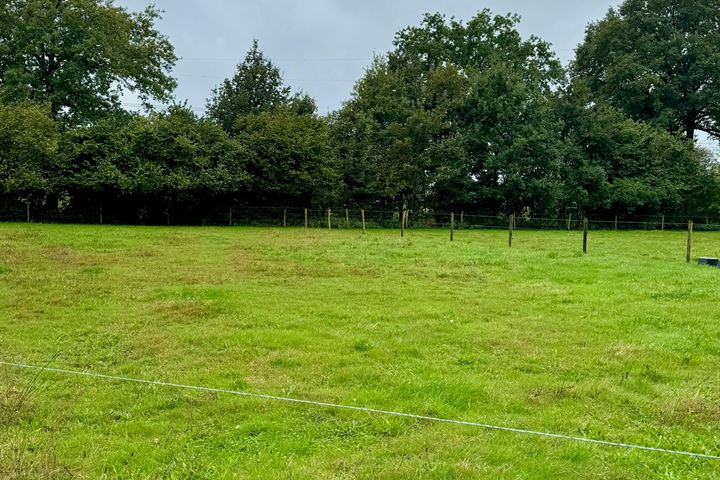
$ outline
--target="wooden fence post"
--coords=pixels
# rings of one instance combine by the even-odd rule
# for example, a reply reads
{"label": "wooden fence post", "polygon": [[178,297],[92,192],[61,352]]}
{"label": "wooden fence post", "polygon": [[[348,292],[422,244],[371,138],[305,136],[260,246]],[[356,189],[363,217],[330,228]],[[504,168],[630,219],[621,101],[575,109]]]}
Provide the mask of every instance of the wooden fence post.
{"label": "wooden fence post", "polygon": [[99,221],[100,225],[103,225],[103,206],[102,202],[99,206]]}
{"label": "wooden fence post", "polygon": [[402,209],[399,213],[401,238],[402,237],[404,237],[405,221],[405,211],[403,210]]}
{"label": "wooden fence post", "polygon": [[464,211],[461,211],[460,218],[460,227],[462,230],[464,223]]}
{"label": "wooden fence post", "polygon": [[364,235],[366,232],[366,228],[365,213],[364,209],[361,209],[361,210],[362,230]]}
{"label": "wooden fence post", "polygon": [[510,248],[512,247],[513,239],[513,233],[515,226],[515,215],[511,213],[509,220],[509,237],[508,244]]}
{"label": "wooden fence post", "polygon": [[688,230],[687,247],[686,260],[689,264],[692,260],[692,244],[693,226],[693,221],[689,219],[688,224]]}
{"label": "wooden fence post", "polygon": [[332,229],[331,218],[331,210],[329,207],[327,210],[327,217],[328,229],[330,230]]}
{"label": "wooden fence post", "polygon": [[571,226],[572,214],[570,213],[568,214],[567,225],[567,230],[570,231],[571,231]]}
{"label": "wooden fence post", "polygon": [[587,255],[588,247],[588,220],[586,216],[583,220],[583,253]]}
{"label": "wooden fence post", "polygon": [[454,221],[455,223],[454,217],[454,213],[451,213],[450,216],[450,241],[454,241]]}
{"label": "wooden fence post", "polygon": [[29,223],[31,222],[30,207],[30,202],[29,200],[25,202],[26,204],[26,222]]}
{"label": "wooden fence post", "polygon": [[614,223],[614,230],[617,231],[618,229],[618,216],[616,213]]}
{"label": "wooden fence post", "polygon": [[284,208],[283,211],[283,226],[286,227],[287,227],[287,208]]}
{"label": "wooden fence post", "polygon": [[305,229],[307,229],[309,225],[309,221],[308,208],[305,208],[304,211],[304,219]]}
{"label": "wooden fence post", "polygon": [[349,226],[349,209],[346,208],[345,210],[346,222],[346,227]]}
{"label": "wooden fence post", "polygon": [[661,218],[661,231],[664,231],[665,227],[665,215],[663,214]]}

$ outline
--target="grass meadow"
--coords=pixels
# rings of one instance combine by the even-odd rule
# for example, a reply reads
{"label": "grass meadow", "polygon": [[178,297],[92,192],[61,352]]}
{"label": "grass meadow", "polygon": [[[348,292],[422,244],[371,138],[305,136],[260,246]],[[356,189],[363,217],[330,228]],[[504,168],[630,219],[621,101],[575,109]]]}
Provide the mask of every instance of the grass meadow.
{"label": "grass meadow", "polygon": [[[453,243],[442,230],[376,231],[263,228],[202,228],[0,224],[0,360],[361,406],[716,455],[720,454],[720,269],[686,264],[684,232],[590,232],[589,255],[582,256],[580,232],[516,231],[512,250],[503,231],[458,231]],[[614,448],[373,414],[23,370],[0,365],[0,478],[88,478],[169,479],[462,478],[701,479],[720,478],[720,461]],[[695,233],[695,255],[720,256],[720,233]]]}

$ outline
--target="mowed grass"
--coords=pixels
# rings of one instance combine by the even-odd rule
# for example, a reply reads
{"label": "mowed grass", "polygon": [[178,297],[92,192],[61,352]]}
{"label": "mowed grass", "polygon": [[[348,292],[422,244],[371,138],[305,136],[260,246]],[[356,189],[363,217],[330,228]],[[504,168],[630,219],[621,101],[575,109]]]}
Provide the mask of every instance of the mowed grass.
{"label": "mowed grass", "polygon": [[[338,403],[720,455],[720,270],[686,264],[684,232],[590,232],[590,255],[582,256],[580,232],[516,232],[512,250],[503,231],[459,231],[451,244],[447,231],[368,231],[334,231],[270,228],[175,228],[1,224],[0,239],[0,360]],[[577,478],[600,479],[651,478],[720,478],[720,461],[629,450],[320,407],[20,370],[0,366],[0,478],[210,478]],[[695,254],[720,256],[720,233],[695,233]]]}

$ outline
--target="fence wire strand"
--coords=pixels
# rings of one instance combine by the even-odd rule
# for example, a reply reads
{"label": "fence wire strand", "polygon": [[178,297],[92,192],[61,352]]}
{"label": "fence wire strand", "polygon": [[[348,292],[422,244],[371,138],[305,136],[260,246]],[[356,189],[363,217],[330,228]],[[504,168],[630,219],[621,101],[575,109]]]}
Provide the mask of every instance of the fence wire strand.
{"label": "fence wire strand", "polygon": [[[213,205],[198,205],[188,202],[150,208],[141,204],[97,205],[76,206],[62,209],[54,205],[33,205],[30,210],[31,222],[64,223],[97,223],[129,225],[271,226],[305,227],[305,211],[308,215],[307,226],[314,228],[328,228],[328,207],[308,207],[293,205],[246,205],[239,202],[232,202]],[[534,216],[516,212],[516,229],[531,227],[538,230],[581,230],[583,217],[588,217],[590,229],[603,230],[676,230],[685,228],[689,219],[693,221],[697,230],[720,230],[720,217],[702,215],[622,214],[618,215],[589,213],[584,215],[574,212],[557,219],[547,216]],[[375,229],[398,228],[403,209],[391,209],[386,206],[371,206],[365,209],[355,206],[330,207],[330,228],[361,228],[361,210],[365,212],[366,228]],[[455,211],[455,225],[459,230],[475,228],[506,228],[511,212],[491,212],[483,211]],[[440,210],[410,208],[405,210],[409,215],[406,228],[449,228],[450,217],[453,212]],[[0,207],[0,221],[27,221],[25,205],[3,203]]]}
{"label": "fence wire strand", "polygon": [[238,396],[243,397],[337,409],[348,410],[388,416],[407,418],[429,422],[450,424],[518,434],[591,444],[608,447],[620,448],[704,459],[720,460],[720,455],[708,454],[625,443],[547,432],[468,421],[414,414],[373,408],[339,404],[326,402],[225,389],[134,378],[130,377],[103,374],[87,371],[72,370],[5,361],[0,361],[0,365],[12,368],[76,376],[121,382],[214,393]]}

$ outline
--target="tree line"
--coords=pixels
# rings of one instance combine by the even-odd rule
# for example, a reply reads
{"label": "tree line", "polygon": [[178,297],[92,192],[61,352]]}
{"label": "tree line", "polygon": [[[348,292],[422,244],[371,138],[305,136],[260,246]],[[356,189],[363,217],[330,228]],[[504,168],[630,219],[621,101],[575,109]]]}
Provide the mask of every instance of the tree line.
{"label": "tree line", "polygon": [[[568,211],[632,215],[652,213],[714,215],[720,210],[720,177],[714,157],[695,143],[698,132],[720,139],[720,0],[628,0],[589,27],[573,61],[564,68],[548,43],[536,37],[522,38],[517,29],[520,17],[481,11],[467,22],[428,13],[419,25],[401,29],[395,36],[392,50],[376,57],[339,111],[319,116],[314,99],[285,85],[279,70],[255,42],[232,76],[210,93],[204,116],[172,98],[176,83],[170,73],[177,60],[171,42],[154,27],[161,13],[153,7],[134,13],[105,0],[0,0],[0,196],[6,201],[90,211],[103,207],[129,211],[161,211],[177,206],[229,204],[484,211],[556,216]],[[125,111],[120,100],[125,92],[134,93],[148,108],[144,114]],[[168,108],[154,110],[149,104],[168,101]]]}

